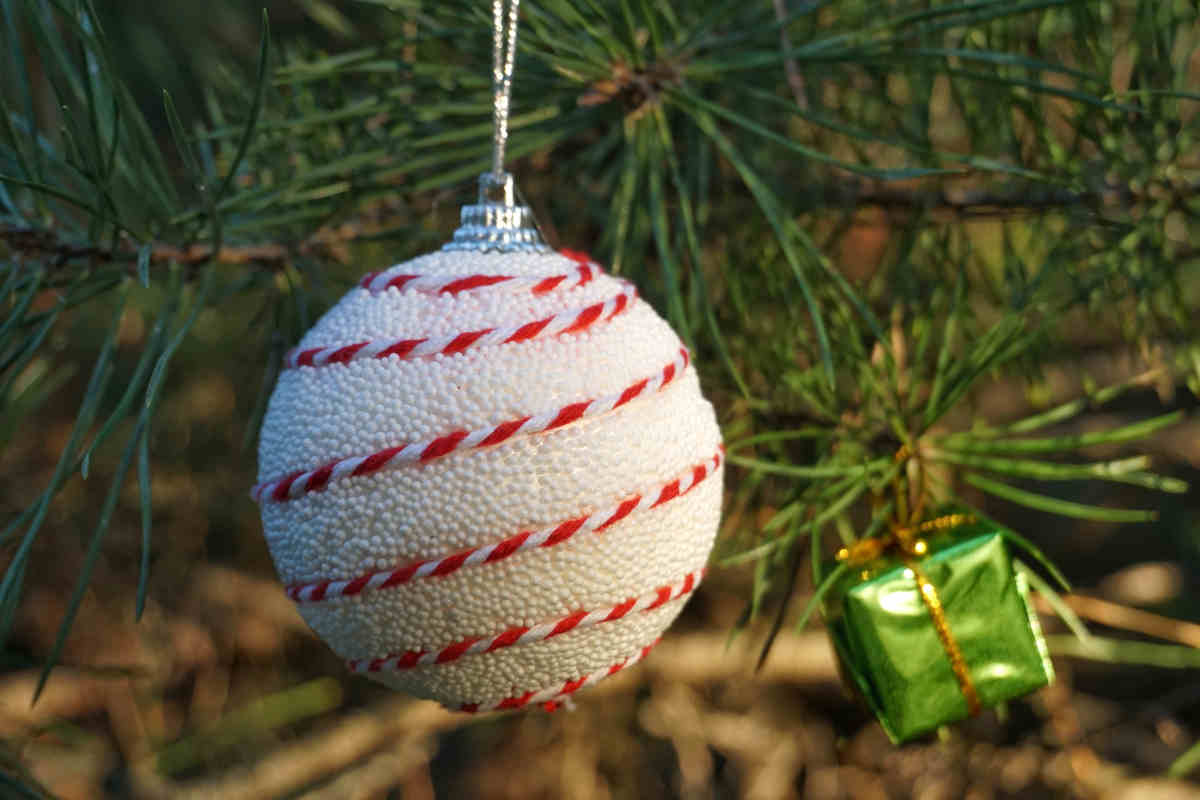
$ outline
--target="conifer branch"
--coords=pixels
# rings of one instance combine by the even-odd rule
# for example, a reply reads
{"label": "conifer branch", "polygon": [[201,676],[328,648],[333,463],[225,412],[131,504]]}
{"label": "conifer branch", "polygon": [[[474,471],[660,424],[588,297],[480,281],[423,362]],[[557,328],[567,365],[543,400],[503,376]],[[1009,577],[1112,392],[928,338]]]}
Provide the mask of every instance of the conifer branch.
{"label": "conifer branch", "polygon": [[[1127,211],[1144,196],[1129,185],[1107,185],[1083,190],[1026,183],[954,187],[930,181],[927,186],[908,187],[891,185],[885,182],[848,179],[822,184],[811,189],[819,207],[853,208],[866,205],[907,212],[940,212],[971,217],[1042,213],[1050,210],[1093,209],[1099,212]],[[1200,192],[1200,179],[1182,185],[1172,192],[1175,203],[1186,204]]]}
{"label": "conifer branch", "polygon": [[[196,267],[213,261],[228,265],[247,265],[277,269],[290,262],[298,255],[333,259],[336,244],[352,241],[356,237],[341,234],[335,244],[322,237],[306,239],[293,245],[274,243],[247,245],[223,245],[215,255],[210,245],[199,243],[184,247],[163,243],[150,243],[147,259],[154,265],[173,263],[188,267]],[[142,248],[130,239],[122,239],[123,246],[115,247],[77,244],[53,231],[42,229],[0,226],[0,241],[8,245],[12,257],[22,260],[41,259],[56,267],[79,261],[110,264],[130,264],[132,270]]]}
{"label": "conifer branch", "polygon": [[[887,530],[899,504],[884,497],[962,499],[962,471],[1004,501],[1088,518],[1129,519],[1115,504],[1158,509],[1185,489],[1145,440],[1180,420],[1184,377],[1200,388],[1194,293],[1198,250],[1196,68],[1179,60],[1199,19],[1188,3],[972,0],[733,3],[715,0],[681,4],[527,3],[509,152],[526,194],[560,236],[634,281],[685,337],[724,425],[734,471],[722,563],[756,562],[746,620],[772,614],[784,631],[783,596],[815,611],[802,570],[819,574],[832,534],[848,541]],[[212,453],[190,449],[175,398],[206,367],[263,391],[230,425],[252,442],[281,358],[331,299],[324,271],[373,239],[394,239],[374,260],[415,254],[440,224],[437,204],[489,166],[486,16],[475,3],[364,3],[353,47],[263,24],[254,83],[250,47],[216,77],[213,42],[180,48],[177,100],[144,112],[137,101],[164,81],[137,58],[122,58],[118,24],[144,34],[141,14],[102,25],[88,0],[0,0],[0,250],[0,444],[58,457],[5,495],[19,511],[0,521],[0,543],[16,547],[0,579],[0,635],[12,631],[45,540],[73,541],[57,502],[111,511],[113,531],[140,532],[139,601],[153,602],[157,557],[149,522],[165,515],[150,463],[201,481]],[[1064,403],[999,428],[994,417],[1018,415],[1026,396],[1052,384],[1082,331],[1097,351],[1160,348],[1160,408],[1144,390],[1101,428],[1083,425],[1137,380],[1092,392],[1085,376],[1104,372],[1075,357]],[[851,209],[882,206],[888,223],[858,237]],[[230,482],[251,480],[225,435],[216,446]],[[1073,481],[1100,476],[1132,494],[1074,494]],[[63,423],[63,436],[30,444],[25,421]],[[154,437],[159,407],[169,407],[170,436]],[[874,248],[857,275],[843,264]],[[111,547],[98,530],[88,558]],[[258,344],[258,359],[231,357]],[[232,483],[219,487],[223,514]]]}
{"label": "conifer branch", "polygon": [[369,207],[352,219],[319,228],[304,238],[294,241],[273,241],[239,244],[223,244],[215,255],[211,245],[201,242],[183,246],[168,242],[139,243],[128,237],[122,237],[116,246],[83,243],[59,230],[0,223],[0,244],[7,246],[10,258],[26,262],[43,261],[53,267],[61,267],[76,262],[96,264],[129,264],[132,275],[140,258],[154,265],[176,264],[194,268],[211,262],[229,266],[244,266],[272,270],[284,268],[300,257],[347,264],[350,258],[347,246],[386,234],[396,213],[392,203],[380,202]]}

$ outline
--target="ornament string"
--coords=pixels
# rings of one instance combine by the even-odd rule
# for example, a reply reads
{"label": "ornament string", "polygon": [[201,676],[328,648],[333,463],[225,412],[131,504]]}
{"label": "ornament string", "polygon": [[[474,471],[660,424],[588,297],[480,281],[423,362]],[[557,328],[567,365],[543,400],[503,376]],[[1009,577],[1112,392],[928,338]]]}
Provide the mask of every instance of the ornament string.
{"label": "ornament string", "polygon": [[505,185],[504,157],[508,134],[510,102],[517,43],[519,0],[493,0],[493,31],[494,35],[493,70],[493,95],[494,117],[492,181],[496,186]]}
{"label": "ornament string", "polygon": [[518,35],[519,0],[493,0],[493,60],[492,79],[494,119],[492,165],[490,171],[480,174],[478,203],[462,207],[460,224],[452,239],[441,248],[445,251],[510,253],[514,252],[545,253],[551,251],[544,242],[529,209],[517,203],[515,183],[511,174],[505,171],[505,152],[509,135],[511,99]]}

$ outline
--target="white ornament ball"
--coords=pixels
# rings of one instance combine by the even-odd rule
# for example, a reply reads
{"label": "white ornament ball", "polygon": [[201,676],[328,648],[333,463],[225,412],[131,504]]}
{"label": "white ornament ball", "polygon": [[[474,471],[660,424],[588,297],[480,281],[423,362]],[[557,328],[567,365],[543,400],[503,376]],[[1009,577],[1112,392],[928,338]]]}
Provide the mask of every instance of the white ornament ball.
{"label": "white ornament ball", "polygon": [[262,428],[255,498],[260,502],[266,538],[278,571],[306,621],[355,671],[402,690],[469,712],[552,703],[639,660],[675,618],[701,578],[719,521],[723,454],[718,426],[679,338],[627,282],[605,274],[585,257],[548,251],[499,253],[439,251],[366,277],[308,331],[278,380]]}

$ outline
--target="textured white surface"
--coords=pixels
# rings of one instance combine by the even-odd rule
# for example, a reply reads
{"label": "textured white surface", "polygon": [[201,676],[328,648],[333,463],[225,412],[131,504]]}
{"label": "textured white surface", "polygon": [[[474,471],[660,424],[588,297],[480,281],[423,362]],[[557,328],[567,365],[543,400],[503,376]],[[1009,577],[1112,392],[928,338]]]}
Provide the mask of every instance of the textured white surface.
{"label": "textured white surface", "polygon": [[[445,664],[420,667],[402,672],[375,673],[370,676],[388,686],[419,696],[446,702],[447,697],[470,702],[486,705],[511,697],[561,684],[609,667],[627,658],[655,639],[661,631],[667,628],[682,608],[686,598],[681,598],[651,612],[627,618],[621,621],[569,632],[558,637],[525,647],[514,647]],[[480,687],[488,687],[485,694],[480,695]]]}
{"label": "textured white surface", "polygon": [[[666,388],[602,415],[483,449],[456,452],[440,459],[339,480],[293,501],[262,504],[267,541],[284,583],[350,577],[417,558],[435,557],[584,514],[671,478],[712,456],[721,441],[712,410],[702,396],[692,367]],[[285,370],[273,394],[260,439],[259,480],[416,440],[490,425],[615,392],[660,370],[676,356],[679,339],[649,306],[639,300],[632,310],[581,334],[485,348],[454,356],[372,360]],[[513,626],[539,624],[576,611],[607,607],[674,581],[704,564],[719,520],[722,476],[720,470],[687,495],[627,517],[603,532],[580,535],[560,545],[379,591],[301,606],[306,620],[344,659],[373,658],[411,649],[438,649],[465,637],[493,635]],[[560,683],[616,664],[653,640],[682,608],[682,598],[657,609],[538,642],[465,657],[457,662],[374,676],[389,685],[450,704],[486,703]],[[418,337],[520,322],[605,299],[620,290],[616,280],[603,275],[585,286],[536,297],[495,288],[441,296],[415,292],[353,290],[305,335],[300,347],[332,346],[375,337]],[[560,255],[435,253],[392,268],[397,273],[550,275],[572,271],[576,263]]]}

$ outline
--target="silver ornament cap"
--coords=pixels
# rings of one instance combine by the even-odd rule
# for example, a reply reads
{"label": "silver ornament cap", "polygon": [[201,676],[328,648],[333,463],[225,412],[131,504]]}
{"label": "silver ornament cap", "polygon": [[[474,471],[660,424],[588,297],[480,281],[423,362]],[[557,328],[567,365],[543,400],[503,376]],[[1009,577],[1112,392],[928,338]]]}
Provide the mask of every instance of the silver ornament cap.
{"label": "silver ornament cap", "polygon": [[514,179],[510,173],[502,173],[498,176],[488,172],[479,177],[479,200],[476,204],[464,206],[460,213],[460,226],[454,233],[452,239],[440,249],[445,251],[500,252],[530,252],[543,253],[552,251],[542,239],[533,219],[531,210],[526,206],[516,204]]}

